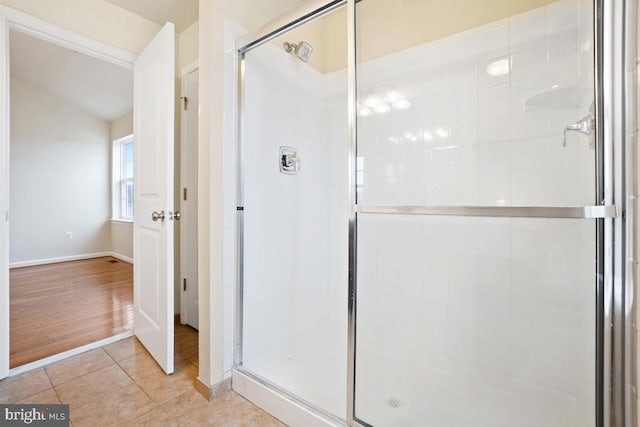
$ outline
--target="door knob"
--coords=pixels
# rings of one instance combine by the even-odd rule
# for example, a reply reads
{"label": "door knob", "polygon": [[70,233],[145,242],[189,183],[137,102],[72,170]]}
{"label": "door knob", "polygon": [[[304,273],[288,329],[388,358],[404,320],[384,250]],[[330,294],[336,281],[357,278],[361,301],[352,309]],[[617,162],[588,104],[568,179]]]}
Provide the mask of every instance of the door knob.
{"label": "door knob", "polygon": [[158,213],[159,212],[154,211],[152,214],[152,219],[153,221],[157,221],[159,220],[164,221],[165,217],[165,213],[163,209],[162,211]]}
{"label": "door knob", "polygon": [[175,211],[173,215],[173,219],[177,221],[181,219],[181,212],[179,211]]}

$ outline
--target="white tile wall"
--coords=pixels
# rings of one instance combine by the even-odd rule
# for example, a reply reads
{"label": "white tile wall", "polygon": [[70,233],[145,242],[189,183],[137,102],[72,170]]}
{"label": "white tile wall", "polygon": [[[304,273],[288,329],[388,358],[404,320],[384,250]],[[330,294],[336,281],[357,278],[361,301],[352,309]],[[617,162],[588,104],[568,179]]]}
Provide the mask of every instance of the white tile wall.
{"label": "white tile wall", "polygon": [[[245,245],[244,272],[243,363],[246,368],[299,396],[340,417],[344,417],[346,368],[347,226],[348,204],[347,180],[346,103],[346,75],[329,78],[290,55],[275,41],[253,49],[245,57],[245,112],[242,133],[244,146],[245,174]],[[294,176],[279,173],[279,150],[281,146],[296,147],[300,161],[300,172]],[[334,81],[333,99],[328,99],[328,81]]]}
{"label": "white tile wall", "polygon": [[[437,425],[520,425],[570,427],[593,425],[594,378],[595,234],[592,220],[421,218],[363,215],[359,219],[357,391],[359,417],[373,425],[425,425],[431,419]],[[562,146],[562,129],[587,114],[593,97],[592,57],[589,1],[562,0],[548,6],[359,65],[358,81],[361,106],[371,95],[382,98],[390,90],[398,91],[410,101],[412,108],[359,117],[359,154],[364,160],[364,181],[361,203],[372,205],[455,205],[578,206],[594,204],[594,153],[586,136],[569,134],[566,148]],[[498,76],[487,72],[505,60],[507,70]],[[391,409],[386,401],[393,396],[402,401],[399,408]],[[361,33],[369,31],[366,21],[358,23]],[[426,383],[441,386],[434,391],[424,390]],[[394,375],[379,375],[388,368]]]}
{"label": "white tile wall", "polygon": [[[403,94],[413,104],[408,110],[393,110],[387,114],[359,117],[360,154],[366,159],[362,202],[370,204],[527,205],[568,206],[593,204],[594,197],[593,178],[594,151],[589,148],[589,138],[575,133],[569,133],[567,147],[562,147],[562,132],[565,125],[581,119],[588,111],[593,99],[593,79],[591,30],[577,26],[589,12],[589,2],[564,0],[539,9],[359,65],[359,89],[361,105],[372,95],[383,97],[391,88]],[[492,75],[486,70],[501,62],[506,69],[502,74]]]}

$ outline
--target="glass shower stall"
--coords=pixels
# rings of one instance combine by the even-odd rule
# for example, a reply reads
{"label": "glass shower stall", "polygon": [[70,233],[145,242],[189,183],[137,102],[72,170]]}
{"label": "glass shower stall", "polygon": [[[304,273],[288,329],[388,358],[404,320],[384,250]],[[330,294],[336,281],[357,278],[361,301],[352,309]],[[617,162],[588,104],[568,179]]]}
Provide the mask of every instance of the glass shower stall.
{"label": "glass shower stall", "polygon": [[455,0],[360,0],[312,3],[253,34],[238,46],[238,272],[235,370],[325,420],[328,425],[392,426],[565,427],[625,426],[632,418],[624,409],[624,385],[628,383],[630,352],[624,325],[632,309],[631,272],[625,270],[625,239],[631,231],[623,184],[631,171],[617,126],[625,99],[613,82],[624,78],[624,63],[613,54],[630,23],[628,3],[585,0]]}

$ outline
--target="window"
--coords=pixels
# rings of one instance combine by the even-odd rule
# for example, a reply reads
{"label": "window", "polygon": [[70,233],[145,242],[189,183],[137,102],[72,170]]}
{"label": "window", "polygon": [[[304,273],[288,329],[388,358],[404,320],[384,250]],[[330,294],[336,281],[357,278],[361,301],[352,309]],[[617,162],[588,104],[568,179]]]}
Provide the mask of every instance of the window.
{"label": "window", "polygon": [[116,220],[133,221],[133,187],[134,183],[133,178],[133,169],[134,147],[133,134],[113,142],[113,208],[112,218]]}

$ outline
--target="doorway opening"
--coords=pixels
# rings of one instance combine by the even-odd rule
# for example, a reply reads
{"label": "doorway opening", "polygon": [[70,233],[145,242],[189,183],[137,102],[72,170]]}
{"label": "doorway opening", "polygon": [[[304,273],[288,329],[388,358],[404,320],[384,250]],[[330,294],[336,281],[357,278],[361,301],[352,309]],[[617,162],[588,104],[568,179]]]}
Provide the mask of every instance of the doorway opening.
{"label": "doorway opening", "polygon": [[112,184],[112,168],[114,164],[112,141],[133,133],[133,75],[131,69],[101,60],[15,30],[10,30],[10,196],[11,212],[9,260],[10,264],[10,367],[14,368],[121,334],[131,333],[133,326],[133,283],[132,220],[116,214],[111,192],[120,188]]}

